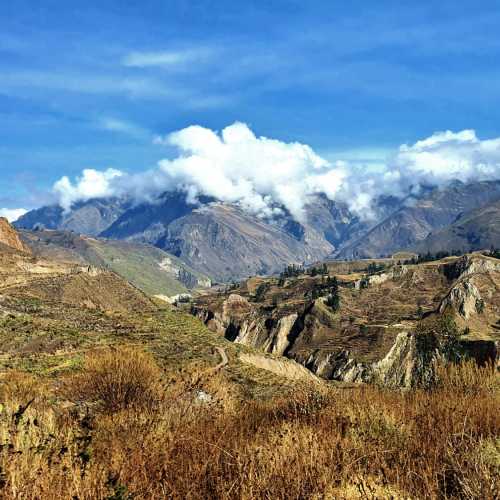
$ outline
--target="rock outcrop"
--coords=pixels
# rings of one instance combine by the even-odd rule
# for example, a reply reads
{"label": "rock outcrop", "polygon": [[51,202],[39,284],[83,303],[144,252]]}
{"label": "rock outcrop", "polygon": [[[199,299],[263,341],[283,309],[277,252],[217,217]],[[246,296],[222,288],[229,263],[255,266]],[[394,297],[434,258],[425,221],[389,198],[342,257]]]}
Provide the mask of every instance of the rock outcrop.
{"label": "rock outcrop", "polygon": [[266,352],[270,352],[279,355],[284,355],[291,343],[290,334],[298,318],[298,313],[293,313],[279,319],[276,323],[273,334],[269,338],[268,342],[265,343],[263,347]]}
{"label": "rock outcrop", "polygon": [[201,307],[193,306],[192,310],[193,314],[199,317],[208,327],[232,341],[259,349],[264,352],[279,355],[284,355],[293,342],[293,333],[300,320],[299,313],[295,312],[277,317],[261,315],[256,307],[247,298],[233,292],[222,303],[221,307],[214,311]]}
{"label": "rock outcrop", "polygon": [[439,351],[419,348],[416,335],[408,332],[401,332],[397,337],[395,342],[388,354],[383,359],[376,363],[371,367],[374,380],[386,386],[393,387],[409,388],[418,385],[429,385],[433,378],[433,363],[439,356]]}
{"label": "rock outcrop", "polygon": [[165,257],[158,265],[160,268],[173,276],[179,281],[185,285],[189,290],[198,287],[211,287],[212,283],[209,278],[200,277],[200,275],[196,275],[191,272],[184,266],[180,265],[179,261],[175,261],[170,257]]}
{"label": "rock outcrop", "polygon": [[21,240],[17,232],[10,224],[6,218],[0,217],[0,243],[15,250],[26,253],[29,253],[29,251],[25,246]]}
{"label": "rock outcrop", "polygon": [[389,271],[376,274],[370,275],[365,278],[355,281],[354,284],[355,289],[360,289],[363,285],[374,286],[380,285],[388,281],[398,279],[404,276],[408,272],[408,268],[403,265],[399,266],[394,266],[394,268]]}
{"label": "rock outcrop", "polygon": [[477,288],[470,279],[464,279],[455,285],[441,303],[439,311],[443,313],[450,307],[459,313],[465,320],[478,313],[479,304],[481,303],[482,299],[480,294]]}
{"label": "rock outcrop", "polygon": [[317,350],[310,355],[305,365],[318,376],[325,379],[356,383],[371,381],[372,375],[369,365],[356,361],[348,350],[344,350],[334,353],[324,353],[319,350]]}

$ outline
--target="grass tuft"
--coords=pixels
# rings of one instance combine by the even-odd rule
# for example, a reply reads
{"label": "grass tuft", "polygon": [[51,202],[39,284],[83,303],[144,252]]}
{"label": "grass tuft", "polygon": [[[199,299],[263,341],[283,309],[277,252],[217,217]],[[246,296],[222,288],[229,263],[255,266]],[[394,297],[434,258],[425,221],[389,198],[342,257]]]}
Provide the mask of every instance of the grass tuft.
{"label": "grass tuft", "polygon": [[83,372],[79,373],[68,379],[64,385],[63,393],[71,401],[78,403],[98,404],[107,412],[114,412],[132,407],[141,408],[153,407],[161,397],[161,381],[162,373],[155,361],[153,356],[140,350],[127,347],[117,347],[98,352],[90,352],[85,356]]}

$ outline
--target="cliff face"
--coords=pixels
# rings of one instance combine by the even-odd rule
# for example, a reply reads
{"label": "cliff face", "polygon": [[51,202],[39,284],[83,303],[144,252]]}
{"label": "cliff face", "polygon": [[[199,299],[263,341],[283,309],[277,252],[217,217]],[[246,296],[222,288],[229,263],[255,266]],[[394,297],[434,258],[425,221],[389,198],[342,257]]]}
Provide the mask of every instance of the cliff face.
{"label": "cliff face", "polygon": [[10,224],[6,218],[0,218],[0,243],[6,246],[22,252],[28,253],[29,251],[22,242],[18,234],[14,228]]}
{"label": "cliff face", "polygon": [[478,313],[482,299],[478,290],[471,280],[465,279],[452,288],[441,304],[440,309],[441,313],[445,312],[450,307],[458,312],[463,318],[467,320],[473,315]]}
{"label": "cliff face", "polygon": [[[389,386],[409,388],[418,385],[428,385],[434,377],[435,361],[452,360],[458,356],[471,357],[483,364],[485,359],[495,363],[498,356],[500,313],[500,296],[496,291],[500,282],[500,261],[477,255],[424,264],[403,266],[387,261],[386,269],[371,275],[359,271],[360,264],[353,263],[352,268],[358,271],[337,276],[340,296],[340,309],[334,312],[325,300],[331,282],[324,276],[301,276],[284,280],[272,279],[250,279],[226,294],[208,295],[197,300],[192,311],[210,328],[229,340],[256,348],[264,352],[287,357],[299,363],[321,378],[349,382],[376,382]],[[338,265],[332,262],[330,272]],[[425,326],[425,335],[419,331]]]}

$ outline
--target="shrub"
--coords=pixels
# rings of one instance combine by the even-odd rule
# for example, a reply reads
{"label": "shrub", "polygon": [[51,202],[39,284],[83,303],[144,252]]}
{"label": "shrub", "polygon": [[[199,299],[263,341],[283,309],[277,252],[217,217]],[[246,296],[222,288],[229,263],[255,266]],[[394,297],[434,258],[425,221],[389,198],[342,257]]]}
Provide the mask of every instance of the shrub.
{"label": "shrub", "polygon": [[326,299],[325,304],[332,309],[333,312],[337,312],[339,310],[340,306],[340,299],[338,293],[336,294],[329,294]]}
{"label": "shrub", "polygon": [[19,403],[26,404],[41,394],[41,383],[33,376],[27,373],[19,371],[9,371],[0,380],[0,402],[5,401],[15,401]]}
{"label": "shrub", "polygon": [[483,314],[485,306],[483,299],[477,299],[475,304],[477,313],[479,314]]}
{"label": "shrub", "polygon": [[132,407],[152,407],[161,399],[161,372],[153,357],[149,354],[137,349],[121,347],[99,352],[94,352],[87,354],[84,363],[83,371],[70,379],[65,386],[65,393],[68,398],[75,402],[99,403],[106,412],[113,412]]}

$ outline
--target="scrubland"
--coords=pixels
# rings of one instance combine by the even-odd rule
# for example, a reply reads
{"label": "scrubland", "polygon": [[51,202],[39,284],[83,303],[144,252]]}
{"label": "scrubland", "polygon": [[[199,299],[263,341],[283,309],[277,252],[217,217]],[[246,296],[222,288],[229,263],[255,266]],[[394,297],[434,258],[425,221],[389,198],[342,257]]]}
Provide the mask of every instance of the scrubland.
{"label": "scrubland", "polygon": [[326,384],[311,386],[297,385],[291,390],[260,398],[243,398],[233,391],[225,370],[185,369],[172,372],[161,367],[150,353],[138,347],[98,348],[87,353],[80,368],[53,379],[11,369],[2,375],[0,387],[0,492],[1,498],[44,499],[136,499],[157,498],[208,499],[298,498],[302,499],[357,498],[464,498],[497,499],[500,491],[500,396],[497,373],[491,367],[479,368],[471,363],[439,369],[439,381],[432,389],[398,392],[372,386],[342,388]]}

